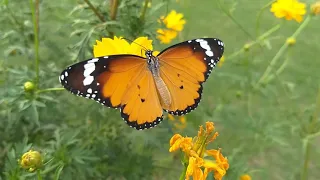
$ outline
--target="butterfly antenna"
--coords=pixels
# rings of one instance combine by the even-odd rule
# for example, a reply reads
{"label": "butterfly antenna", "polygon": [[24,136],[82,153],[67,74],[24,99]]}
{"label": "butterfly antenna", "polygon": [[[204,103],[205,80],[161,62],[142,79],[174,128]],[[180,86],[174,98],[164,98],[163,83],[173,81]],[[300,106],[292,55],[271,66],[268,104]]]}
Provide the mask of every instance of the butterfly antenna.
{"label": "butterfly antenna", "polygon": [[141,45],[129,39],[122,37],[122,39],[126,40],[137,45],[141,47],[146,51],[148,51],[148,49]]}

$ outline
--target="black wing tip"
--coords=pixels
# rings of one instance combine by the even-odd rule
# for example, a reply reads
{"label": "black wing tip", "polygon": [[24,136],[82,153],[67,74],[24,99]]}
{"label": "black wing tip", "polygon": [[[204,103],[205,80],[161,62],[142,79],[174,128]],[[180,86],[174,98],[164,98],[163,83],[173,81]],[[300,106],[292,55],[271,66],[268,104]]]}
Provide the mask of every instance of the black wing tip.
{"label": "black wing tip", "polygon": [[174,111],[164,110],[170,114],[174,115],[181,116],[185,115],[191,112],[196,109],[201,101],[203,88],[202,84],[201,82],[199,90],[197,91],[199,95],[199,97],[195,99],[194,98],[195,103],[191,105],[186,107],[185,109],[181,110],[176,110]]}
{"label": "black wing tip", "polygon": [[[69,92],[77,96],[84,97],[84,98],[93,100],[100,104],[105,106],[109,108],[113,108],[116,109],[120,107],[120,105],[113,106],[111,102],[111,99],[109,98],[102,97],[102,96],[97,88],[98,87],[91,87],[93,86],[86,88],[87,92],[83,92],[78,89],[76,89],[72,88],[72,86],[68,84],[68,79],[70,72],[70,71],[72,68],[72,66],[69,66],[63,70],[59,76],[59,81],[64,88]],[[88,92],[88,89],[91,89],[91,92]]]}
{"label": "black wing tip", "polygon": [[138,124],[137,121],[129,121],[128,118],[129,120],[129,115],[124,113],[123,114],[123,110],[125,106],[124,104],[120,109],[122,119],[132,128],[136,129],[137,130],[143,130],[155,127],[162,122],[163,118],[163,114],[161,117],[157,117],[156,119],[149,123],[150,122],[146,122],[142,124]]}

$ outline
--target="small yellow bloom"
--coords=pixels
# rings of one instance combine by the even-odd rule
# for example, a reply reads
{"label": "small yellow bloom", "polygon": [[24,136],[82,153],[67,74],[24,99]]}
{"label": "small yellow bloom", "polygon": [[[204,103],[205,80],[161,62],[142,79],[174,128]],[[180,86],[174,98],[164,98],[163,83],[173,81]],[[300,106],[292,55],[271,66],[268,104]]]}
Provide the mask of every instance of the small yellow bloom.
{"label": "small yellow bloom", "polygon": [[173,115],[169,114],[168,115],[168,119],[172,121],[176,120],[175,119],[175,117]]}
{"label": "small yellow bloom", "polygon": [[169,44],[173,39],[177,37],[178,34],[177,31],[168,29],[158,29],[157,32],[158,33],[157,38],[158,39],[160,40],[160,43],[165,44]]}
{"label": "small yellow bloom", "polygon": [[186,117],[184,116],[179,116],[176,120],[175,116],[174,116],[170,114],[168,114],[168,119],[172,122],[175,129],[176,130],[181,130],[185,129],[187,125],[186,122]]}
{"label": "small yellow bloom", "polygon": [[296,43],[296,39],[292,37],[288,37],[290,38],[287,38],[286,43],[290,46],[294,45]]}
{"label": "small yellow bloom", "polygon": [[[100,41],[97,40],[96,43],[93,48],[94,57],[98,57],[110,55],[121,54],[131,54],[140,56],[145,57],[145,50],[146,49],[151,50],[153,50],[152,41],[153,40],[150,40],[146,37],[140,37],[134,40],[131,44],[121,37],[119,38],[115,36],[114,39],[108,38],[104,38]],[[153,54],[156,55],[160,52],[154,50]],[[142,47],[146,48],[145,49],[143,49]]]}
{"label": "small yellow bloom", "polygon": [[183,14],[182,13],[178,13],[174,10],[173,10],[165,17],[163,16],[160,18],[163,23],[165,24],[166,28],[171,29],[177,31],[182,31],[186,22],[183,18]]}
{"label": "small yellow bloom", "polygon": [[243,174],[245,175],[240,176],[240,180],[251,180],[251,176],[247,174]]}
{"label": "small yellow bloom", "polygon": [[24,153],[22,157],[21,156],[20,164],[22,168],[27,169],[31,172],[32,172],[42,167],[42,163],[43,165],[42,158],[41,154],[37,151],[29,150],[28,152]]}
{"label": "small yellow bloom", "polygon": [[218,62],[218,67],[222,67],[223,63],[224,65],[225,60],[225,56],[223,56],[219,59],[221,60]]}
{"label": "small yellow bloom", "polygon": [[317,2],[311,5],[311,13],[314,15],[320,15],[320,1]]}
{"label": "small yellow bloom", "polygon": [[305,4],[300,2],[297,0],[278,0],[272,4],[271,9],[270,11],[274,13],[274,15],[278,18],[284,18],[287,20],[291,20],[293,19],[297,21],[297,22],[301,22],[303,18],[303,14],[304,16],[306,13],[306,6]]}

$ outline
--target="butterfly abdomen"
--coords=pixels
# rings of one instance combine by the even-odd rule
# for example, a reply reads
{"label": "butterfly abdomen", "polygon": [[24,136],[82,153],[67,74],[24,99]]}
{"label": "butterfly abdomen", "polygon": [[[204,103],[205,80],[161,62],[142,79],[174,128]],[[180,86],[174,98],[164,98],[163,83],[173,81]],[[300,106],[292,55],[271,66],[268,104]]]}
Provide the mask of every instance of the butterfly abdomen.
{"label": "butterfly abdomen", "polygon": [[155,83],[160,97],[161,97],[161,101],[166,108],[169,108],[171,104],[171,96],[169,91],[168,88],[165,83],[161,78],[160,76],[154,76]]}

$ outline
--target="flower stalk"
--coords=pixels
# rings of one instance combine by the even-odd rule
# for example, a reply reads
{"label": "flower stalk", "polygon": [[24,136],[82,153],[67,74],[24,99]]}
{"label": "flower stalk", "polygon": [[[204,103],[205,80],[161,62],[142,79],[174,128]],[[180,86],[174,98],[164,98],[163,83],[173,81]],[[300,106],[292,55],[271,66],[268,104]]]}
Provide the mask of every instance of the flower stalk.
{"label": "flower stalk", "polygon": [[317,127],[316,123],[318,122],[320,111],[320,87],[319,85],[318,92],[318,93],[316,101],[316,105],[314,113],[312,117],[312,119],[309,126],[308,125],[307,135],[303,140],[304,156],[304,160],[301,178],[301,180],[307,180],[308,178],[308,173],[310,161],[311,144],[310,140],[314,137],[320,135],[320,132],[313,132],[315,131],[315,127]]}
{"label": "flower stalk", "polygon": [[34,45],[35,61],[34,65],[35,71],[35,86],[37,90],[39,86],[39,60],[40,62],[39,53],[39,0],[35,0],[35,4],[33,1],[34,0],[30,0],[30,6],[32,17],[33,26],[34,36]]}
{"label": "flower stalk", "polygon": [[148,8],[148,3],[149,5],[150,0],[145,0],[144,3],[144,5],[140,16],[140,20],[143,22],[144,21],[146,12]]}
{"label": "flower stalk", "polygon": [[92,4],[89,0],[84,0],[89,7],[99,19],[101,22],[105,22],[105,20],[103,16]]}

